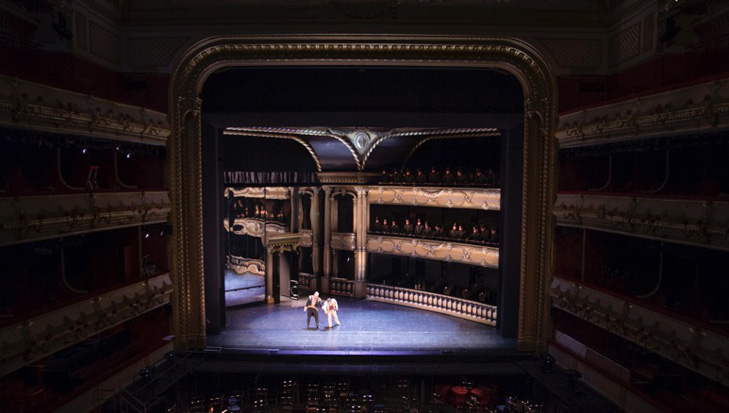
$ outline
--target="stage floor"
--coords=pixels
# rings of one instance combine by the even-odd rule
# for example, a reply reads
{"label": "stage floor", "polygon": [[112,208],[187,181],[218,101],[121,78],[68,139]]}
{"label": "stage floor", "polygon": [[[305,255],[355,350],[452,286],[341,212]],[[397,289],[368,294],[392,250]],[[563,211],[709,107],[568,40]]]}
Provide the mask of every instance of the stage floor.
{"label": "stage floor", "polygon": [[315,330],[313,318],[310,329],[306,329],[306,314],[303,309],[305,296],[298,300],[283,298],[280,304],[267,305],[262,303],[227,309],[227,329],[217,336],[207,336],[208,347],[239,352],[289,354],[352,355],[481,354],[512,353],[516,348],[516,340],[503,338],[496,328],[437,313],[402,306],[359,299],[338,297],[340,326],[328,329],[325,315],[320,311],[320,328]]}

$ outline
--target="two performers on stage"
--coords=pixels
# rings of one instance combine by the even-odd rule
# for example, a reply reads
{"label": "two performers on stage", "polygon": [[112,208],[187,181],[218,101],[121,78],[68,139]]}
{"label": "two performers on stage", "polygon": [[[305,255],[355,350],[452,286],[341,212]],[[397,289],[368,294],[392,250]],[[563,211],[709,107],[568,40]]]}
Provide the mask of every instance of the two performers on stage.
{"label": "two performers on stage", "polygon": [[315,292],[314,294],[309,296],[304,307],[304,310],[307,314],[307,319],[306,328],[309,329],[310,321],[313,316],[316,323],[316,329],[319,329],[318,307],[321,307],[327,316],[328,320],[328,327],[330,330],[333,326],[331,321],[334,321],[336,326],[340,325],[337,313],[338,311],[338,304],[336,299],[329,297],[322,305],[322,301],[319,297],[319,293]]}

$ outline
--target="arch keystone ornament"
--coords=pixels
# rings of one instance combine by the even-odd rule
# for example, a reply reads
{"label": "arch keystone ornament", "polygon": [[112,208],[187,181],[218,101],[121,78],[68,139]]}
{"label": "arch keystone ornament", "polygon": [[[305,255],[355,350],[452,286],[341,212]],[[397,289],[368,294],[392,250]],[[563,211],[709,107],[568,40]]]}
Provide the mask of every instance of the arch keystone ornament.
{"label": "arch keystone ornament", "polygon": [[524,128],[521,256],[517,345],[520,351],[543,352],[549,329],[548,295],[552,272],[553,224],[551,208],[555,200],[555,176],[557,143],[554,134],[556,122],[556,84],[553,74],[542,55],[531,45],[519,39],[467,36],[372,35],[286,35],[280,36],[241,36],[208,38],[191,47],[180,60],[171,78],[169,99],[171,134],[169,139],[173,237],[171,273],[174,285],[173,306],[173,328],[178,350],[197,349],[205,346],[205,323],[202,221],[202,178],[200,108],[201,103],[198,97],[208,76],[219,69],[252,65],[283,66],[341,65],[497,68],[508,71],[520,81],[524,94],[525,109]]}

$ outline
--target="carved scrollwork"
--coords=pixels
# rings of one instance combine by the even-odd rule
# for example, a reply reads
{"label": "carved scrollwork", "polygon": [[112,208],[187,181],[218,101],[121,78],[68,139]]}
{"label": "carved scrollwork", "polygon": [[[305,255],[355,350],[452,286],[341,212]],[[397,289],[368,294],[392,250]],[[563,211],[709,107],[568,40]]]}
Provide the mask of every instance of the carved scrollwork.
{"label": "carved scrollwork", "polygon": [[367,236],[367,251],[371,252],[424,258],[449,262],[453,261],[493,268],[498,268],[498,262],[499,252],[498,248],[486,247],[461,243],[455,243],[389,236]]}

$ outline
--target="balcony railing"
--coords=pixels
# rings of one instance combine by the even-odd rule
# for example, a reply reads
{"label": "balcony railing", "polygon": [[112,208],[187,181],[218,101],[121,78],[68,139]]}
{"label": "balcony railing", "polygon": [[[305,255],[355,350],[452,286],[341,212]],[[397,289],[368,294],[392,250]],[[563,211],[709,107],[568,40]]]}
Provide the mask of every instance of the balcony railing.
{"label": "balcony railing", "polygon": [[265,264],[262,260],[230,255],[226,255],[226,268],[233,271],[237,274],[244,274],[248,273],[262,276],[265,275]]}
{"label": "balcony railing", "polygon": [[330,292],[336,295],[353,296],[354,290],[354,281],[342,278],[336,278],[332,277],[330,280]]}
{"label": "balcony railing", "polygon": [[636,304],[595,289],[556,277],[554,277],[551,288],[551,295],[553,299],[553,306],[603,328],[698,373],[729,386],[729,340],[725,337],[712,332],[705,331],[690,324],[640,306]]}
{"label": "balcony railing", "polygon": [[450,262],[457,262],[491,268],[498,268],[499,258],[499,248],[446,241],[439,241],[393,236],[379,236],[369,235],[367,239],[367,252],[374,253],[396,255]]}
{"label": "balcony railing", "polygon": [[729,249],[729,202],[712,200],[698,200],[671,198],[598,195],[582,193],[563,193],[558,195],[553,211],[558,225],[575,226],[620,233],[624,233],[646,238],[665,240],[695,245],[707,245],[723,249]]}
{"label": "balcony railing", "polygon": [[139,283],[127,286],[69,306],[0,329],[0,376],[13,371],[112,327],[137,317],[142,314],[169,303],[172,290],[172,284],[169,274],[164,274]]}
{"label": "balcony railing", "polygon": [[35,196],[15,198],[0,198],[0,246],[10,245],[102,230],[146,224],[166,222],[171,207],[167,190],[150,192],[91,193]]}
{"label": "balcony railing", "polygon": [[356,246],[356,237],[354,233],[341,233],[333,232],[331,235],[331,248],[337,250],[341,250],[354,251]]}
{"label": "balcony railing", "polygon": [[425,188],[409,186],[371,186],[368,192],[368,203],[373,204],[401,205],[448,208],[478,209],[483,210],[500,210],[500,188],[465,188],[431,187]]}
{"label": "balcony railing", "polygon": [[226,231],[231,232],[237,235],[248,235],[253,237],[262,238],[264,237],[264,227],[266,233],[283,233],[287,232],[287,227],[279,223],[264,220],[256,218],[235,218],[231,227],[228,219],[227,218],[223,220],[223,227]]}
{"label": "balcony railing", "polygon": [[412,307],[445,314],[472,321],[496,327],[497,319],[497,307],[492,305],[467,300],[423,291],[377,284],[367,284],[367,299],[377,301]]}

